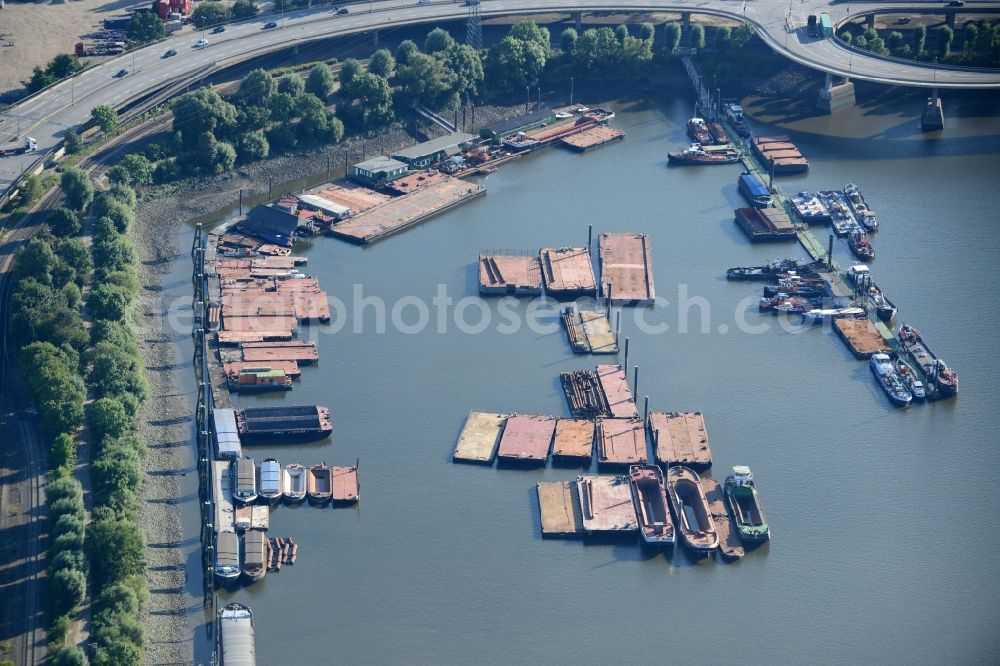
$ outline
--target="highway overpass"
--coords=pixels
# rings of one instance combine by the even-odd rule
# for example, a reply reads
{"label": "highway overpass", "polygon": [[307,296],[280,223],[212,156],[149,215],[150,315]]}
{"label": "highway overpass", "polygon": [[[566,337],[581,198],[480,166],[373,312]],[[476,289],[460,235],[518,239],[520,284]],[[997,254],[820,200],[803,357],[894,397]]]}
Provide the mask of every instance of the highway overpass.
{"label": "highway overpass", "polygon": [[[339,15],[329,6],[282,15],[277,29],[263,30],[264,23],[275,19],[274,14],[231,26],[219,36],[184,31],[156,44],[106,62],[24,100],[0,114],[0,144],[29,135],[37,139],[40,152],[56,147],[66,129],[88,121],[91,107],[103,104],[119,107],[151,91],[190,79],[195,74],[305,42],[407,25],[465,19],[467,7],[449,0],[434,0],[428,5],[418,5],[415,0],[381,0],[351,5],[350,15]],[[897,85],[933,88],[1000,88],[1000,72],[951,68],[885,59],[853,52],[833,39],[808,38],[804,30],[808,14],[829,11],[835,24],[874,13],[926,12],[934,7],[945,13],[945,2],[933,3],[919,0],[856,2],[817,0],[561,0],[483,0],[481,16],[562,12],[689,12],[749,21],[764,40],[776,51],[803,65],[839,76]],[[37,157],[30,154],[0,159],[0,195]],[[971,0],[961,11],[1000,11],[1000,2]],[[204,35],[210,44],[202,49],[192,48],[195,41]],[[175,48],[177,56],[162,58],[164,51]],[[115,74],[126,67],[130,75],[116,79]]]}

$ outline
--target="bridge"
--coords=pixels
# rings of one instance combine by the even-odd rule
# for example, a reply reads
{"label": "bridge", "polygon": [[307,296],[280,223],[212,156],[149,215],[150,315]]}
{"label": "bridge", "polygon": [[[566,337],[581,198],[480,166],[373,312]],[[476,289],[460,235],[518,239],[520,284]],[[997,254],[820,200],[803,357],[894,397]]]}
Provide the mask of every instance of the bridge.
{"label": "bridge", "polygon": [[[153,95],[170,96],[206,74],[262,55],[318,40],[367,33],[406,25],[465,20],[468,7],[450,0],[436,0],[421,6],[414,0],[376,0],[351,5],[348,15],[338,15],[330,6],[282,14],[276,29],[264,30],[263,25],[277,17],[269,15],[229,26],[224,33],[212,35],[187,31],[93,67],[72,78],[45,89],[0,113],[0,145],[29,135],[37,139],[40,154],[57,147],[66,130],[89,121],[91,107],[104,104],[118,108]],[[482,17],[560,12],[578,16],[588,12],[680,12],[686,22],[692,14],[705,14],[749,22],[772,49],[801,64],[828,74],[828,88],[832,88],[833,77],[868,80],[886,84],[941,89],[977,89],[1000,88],[1000,70],[975,70],[888,59],[850,49],[835,39],[808,38],[805,27],[808,15],[827,11],[836,25],[882,13],[933,13],[949,16],[957,12],[1000,13],[1000,0],[972,0],[963,8],[946,7],[946,3],[918,0],[855,2],[848,0],[547,0],[484,0],[479,10]],[[33,154],[0,158],[0,196],[38,157]],[[206,48],[193,48],[194,41],[203,36],[210,41]],[[163,59],[164,51],[173,48],[178,55]],[[129,76],[114,77],[121,68],[128,68]]]}

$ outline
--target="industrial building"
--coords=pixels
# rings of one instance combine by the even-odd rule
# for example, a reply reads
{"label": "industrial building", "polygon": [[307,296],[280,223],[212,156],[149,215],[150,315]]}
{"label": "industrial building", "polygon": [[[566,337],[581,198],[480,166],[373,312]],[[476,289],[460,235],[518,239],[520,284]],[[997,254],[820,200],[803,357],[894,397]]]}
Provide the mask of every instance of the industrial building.
{"label": "industrial building", "polygon": [[417,144],[392,154],[393,159],[406,163],[410,169],[419,169],[427,167],[449,157],[459,154],[463,144],[467,144],[476,139],[474,135],[461,132],[455,132],[450,134]]}
{"label": "industrial building", "polygon": [[386,156],[378,156],[352,166],[351,177],[366,185],[379,186],[406,175],[409,167],[406,163]]}
{"label": "industrial building", "polygon": [[552,122],[556,119],[554,112],[548,108],[543,108],[536,111],[480,129],[481,137],[495,142],[520,132],[528,132]]}

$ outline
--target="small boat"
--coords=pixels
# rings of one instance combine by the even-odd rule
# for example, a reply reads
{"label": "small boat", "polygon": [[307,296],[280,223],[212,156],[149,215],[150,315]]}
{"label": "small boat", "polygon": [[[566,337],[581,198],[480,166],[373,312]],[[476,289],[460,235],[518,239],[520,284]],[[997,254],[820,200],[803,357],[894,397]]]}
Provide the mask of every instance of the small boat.
{"label": "small boat", "polygon": [[875,214],[868,206],[858,187],[852,183],[848,183],[844,189],[844,193],[851,208],[859,224],[867,231],[877,231],[879,227],[879,223]]}
{"label": "small boat", "polygon": [[672,545],[675,541],[674,528],[669,509],[662,473],[657,465],[632,465],[630,469],[629,479],[631,486],[633,504],[640,529],[640,535],[645,543],[660,545]]}
{"label": "small boat", "polygon": [[914,400],[920,401],[926,399],[926,392],[922,382],[917,377],[913,369],[905,362],[901,359],[894,359],[894,368],[912,395]]}
{"label": "small boat", "polygon": [[728,135],[721,123],[713,122],[708,124],[708,129],[712,137],[713,141],[716,145],[725,145],[731,143]]}
{"label": "small boat", "polygon": [[743,542],[761,542],[769,540],[770,533],[749,466],[733,466],[731,475],[727,476],[724,486],[724,492],[727,504]]}
{"label": "small boat", "polygon": [[320,503],[328,502],[331,500],[332,488],[332,481],[331,468],[323,464],[318,464],[309,468],[307,479],[307,494],[310,501]]}
{"label": "small boat", "polygon": [[853,253],[859,258],[865,261],[874,260],[875,253],[874,249],[871,245],[866,232],[861,227],[857,227],[849,233],[848,244]]}
{"label": "small boat", "polygon": [[555,118],[562,119],[571,118],[573,114],[572,113],[564,112],[559,112],[555,113]]}
{"label": "small boat", "polygon": [[807,299],[799,296],[792,296],[782,293],[772,297],[764,297],[759,300],[759,310],[764,311],[769,311],[773,314],[803,314],[812,308],[814,304]]}
{"label": "small boat", "polygon": [[718,535],[697,473],[687,467],[676,465],[667,469],[667,492],[676,517],[676,525],[686,545],[697,553],[708,554],[718,546]]}
{"label": "small boat", "polygon": [[762,266],[736,267],[727,269],[726,276],[727,280],[756,280],[777,281],[779,277],[793,271],[800,275],[810,274],[825,268],[826,264],[822,261],[810,261],[791,258],[773,260]]}
{"label": "small boat", "polygon": [[244,557],[242,569],[242,574],[252,582],[256,582],[265,576],[270,557],[270,543],[263,531],[252,529],[247,531],[244,537]]}
{"label": "small boat", "polygon": [[913,396],[894,368],[889,356],[884,353],[876,353],[870,357],[870,366],[871,370],[891,402],[900,406],[907,406],[911,401]]}
{"label": "small boat", "polygon": [[305,499],[307,488],[307,470],[301,465],[296,463],[285,466],[282,471],[281,488],[282,495],[287,502],[300,502]]}
{"label": "small boat", "polygon": [[232,468],[232,476],[231,481],[233,498],[237,501],[243,503],[252,503],[257,499],[256,470],[254,461],[250,458],[241,457],[233,461]]}
{"label": "small boat", "polygon": [[256,392],[289,390],[293,387],[291,378],[281,369],[274,369],[268,366],[242,368],[238,371],[229,373],[227,381],[230,390],[242,392]]}
{"label": "small boat", "polygon": [[259,469],[259,479],[258,494],[270,504],[276,503],[282,497],[281,482],[282,471],[280,465],[275,458],[266,458],[262,463]]}
{"label": "small boat", "polygon": [[802,191],[792,198],[792,202],[799,216],[805,223],[812,224],[816,224],[825,223],[830,221],[830,214],[823,202],[815,195],[810,192]]}
{"label": "small boat", "polygon": [[723,558],[730,560],[742,558],[745,553],[740,534],[734,522],[730,518],[726,506],[723,490],[718,482],[708,477],[702,477],[701,482],[719,538],[719,550]]}
{"label": "small boat", "polygon": [[739,155],[733,150],[713,150],[707,149],[700,144],[696,143],[681,151],[668,152],[668,162],[672,164],[687,165],[700,165],[731,164],[739,161]]}
{"label": "small boat", "polygon": [[863,308],[855,307],[848,307],[846,308],[822,309],[816,309],[808,311],[802,314],[802,320],[804,323],[817,324],[828,320],[850,318],[861,318],[865,316],[865,312]]}
{"label": "small boat", "polygon": [[713,143],[712,137],[705,120],[699,117],[692,117],[687,124],[688,133],[693,141],[703,145],[709,145]]}
{"label": "small boat", "polygon": [[797,284],[769,285],[764,287],[763,291],[765,298],[772,298],[780,296],[786,297],[793,296],[814,300],[824,298],[827,294],[826,287],[822,285],[811,284],[807,283],[801,283]]}
{"label": "small boat", "polygon": [[886,322],[891,322],[897,312],[897,308],[874,283],[871,278],[870,267],[864,264],[856,264],[849,267],[846,274],[859,290],[859,295],[865,300],[865,304],[873,307],[879,319]]}
{"label": "small boat", "polygon": [[916,329],[910,325],[904,324],[899,327],[897,336],[904,349],[908,352],[913,360],[922,370],[940,397],[949,397],[955,395],[958,390],[958,381],[956,373],[949,368],[943,361],[933,354]]}
{"label": "small boat", "polygon": [[215,537],[215,559],[213,570],[216,580],[223,585],[228,585],[236,582],[240,575],[240,567],[241,553],[239,536],[234,532],[225,530],[217,533]]}
{"label": "small boat", "polygon": [[726,119],[741,137],[746,137],[750,135],[750,131],[745,119],[742,107],[734,103],[723,103],[723,111]]}

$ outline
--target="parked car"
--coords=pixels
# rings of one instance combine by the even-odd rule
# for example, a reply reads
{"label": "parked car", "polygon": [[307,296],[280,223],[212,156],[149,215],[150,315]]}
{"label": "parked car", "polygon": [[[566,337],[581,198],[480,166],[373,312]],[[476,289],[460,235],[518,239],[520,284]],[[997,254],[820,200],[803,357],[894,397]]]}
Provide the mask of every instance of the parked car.
{"label": "parked car", "polygon": [[127,69],[123,68],[118,71],[114,76],[116,77],[114,78],[121,78],[127,76],[129,72],[128,71]]}
{"label": "parked car", "polygon": [[175,56],[177,53],[177,51],[173,49],[170,49],[165,52],[164,53],[162,57],[165,58],[169,58]]}
{"label": "parked car", "polygon": [[262,29],[271,29],[276,28],[278,24],[274,21],[270,21],[264,25]]}
{"label": "parked car", "polygon": [[207,39],[202,38],[198,40],[193,44],[192,43],[192,48],[205,48],[209,43]]}

